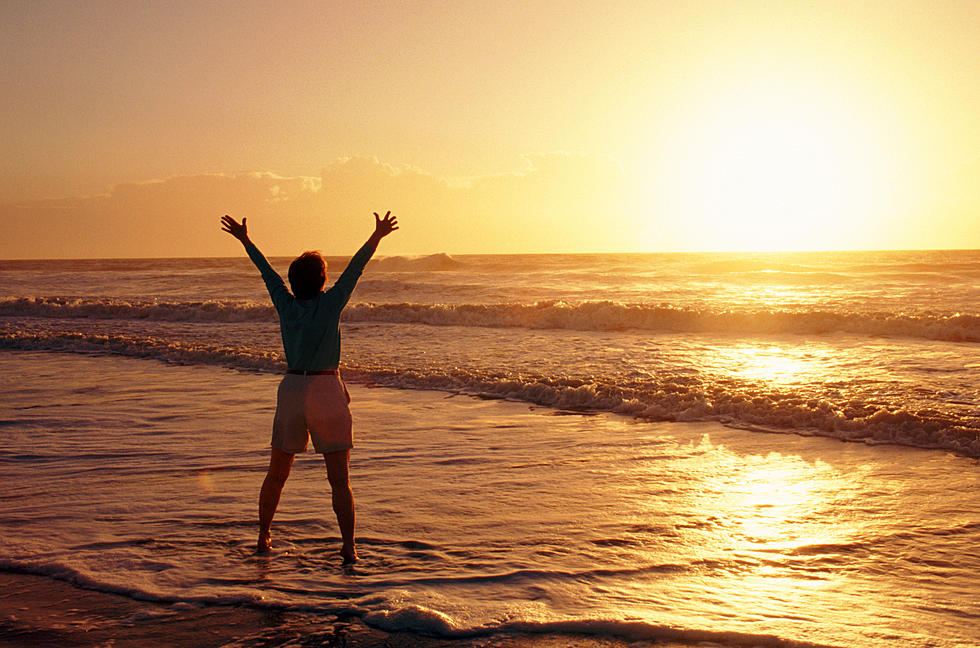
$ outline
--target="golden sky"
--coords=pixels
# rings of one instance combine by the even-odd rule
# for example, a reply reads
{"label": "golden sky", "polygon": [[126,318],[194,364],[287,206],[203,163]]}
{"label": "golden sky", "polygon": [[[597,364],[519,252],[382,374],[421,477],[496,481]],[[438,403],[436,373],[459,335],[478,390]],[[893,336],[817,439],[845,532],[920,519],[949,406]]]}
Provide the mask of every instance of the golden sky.
{"label": "golden sky", "polygon": [[980,3],[974,1],[676,2],[467,2],[53,2],[16,0],[0,4],[0,76],[5,92],[0,107],[0,220],[0,258],[116,256],[221,256],[239,253],[217,224],[222,213],[248,217],[254,240],[269,254],[292,254],[307,248],[348,255],[372,229],[371,211],[394,210],[403,228],[385,242],[384,254],[792,249],[980,248]]}

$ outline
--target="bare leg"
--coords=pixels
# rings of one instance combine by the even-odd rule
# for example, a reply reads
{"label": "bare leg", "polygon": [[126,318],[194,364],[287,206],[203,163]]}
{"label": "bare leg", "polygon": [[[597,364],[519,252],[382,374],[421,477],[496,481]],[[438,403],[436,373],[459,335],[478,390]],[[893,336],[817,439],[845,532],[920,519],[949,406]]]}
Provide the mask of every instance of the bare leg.
{"label": "bare leg", "polygon": [[354,500],[349,480],[349,459],[350,449],[323,454],[332,492],[332,505],[338,521],[342,537],[342,544],[341,555],[346,564],[357,560],[354,540],[355,514]]}
{"label": "bare leg", "polygon": [[269,468],[261,489],[259,501],[259,511],[260,529],[257,544],[257,552],[268,552],[271,546],[271,524],[278,505],[283,487],[289,475],[295,455],[276,448],[272,448]]}

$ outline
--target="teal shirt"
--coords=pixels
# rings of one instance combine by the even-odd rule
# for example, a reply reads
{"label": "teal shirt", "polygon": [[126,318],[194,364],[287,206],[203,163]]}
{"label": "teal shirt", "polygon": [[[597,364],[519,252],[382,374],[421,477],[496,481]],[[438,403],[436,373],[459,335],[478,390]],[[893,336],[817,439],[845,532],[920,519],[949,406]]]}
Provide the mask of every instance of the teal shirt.
{"label": "teal shirt", "polygon": [[368,243],[362,246],[350,261],[347,267],[330,289],[321,292],[312,300],[298,300],[290,293],[280,275],[274,270],[261,252],[250,242],[244,246],[247,254],[259,270],[268,290],[279,317],[282,339],[288,368],[298,370],[325,370],[338,368],[341,348],[340,318],[341,312],[348,302],[359,277],[376,249]]}

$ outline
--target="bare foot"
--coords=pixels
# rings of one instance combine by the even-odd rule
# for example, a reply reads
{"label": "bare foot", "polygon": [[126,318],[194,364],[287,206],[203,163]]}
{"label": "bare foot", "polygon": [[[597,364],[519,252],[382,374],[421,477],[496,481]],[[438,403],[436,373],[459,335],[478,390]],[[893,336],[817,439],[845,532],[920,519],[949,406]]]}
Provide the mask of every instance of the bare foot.
{"label": "bare foot", "polygon": [[345,546],[341,549],[340,553],[343,559],[343,564],[351,564],[357,561],[358,557],[355,548],[352,546]]}
{"label": "bare foot", "polygon": [[271,549],[271,532],[260,533],[257,541],[256,550],[257,553],[268,553]]}

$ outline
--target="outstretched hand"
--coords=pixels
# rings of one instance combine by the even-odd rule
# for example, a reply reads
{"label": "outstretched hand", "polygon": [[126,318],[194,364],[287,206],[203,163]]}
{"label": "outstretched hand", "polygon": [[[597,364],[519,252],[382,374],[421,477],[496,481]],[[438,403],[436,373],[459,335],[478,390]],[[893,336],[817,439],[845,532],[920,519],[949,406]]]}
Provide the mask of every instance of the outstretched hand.
{"label": "outstretched hand", "polygon": [[396,217],[392,217],[389,209],[383,218],[378,215],[375,211],[374,215],[376,222],[376,228],[373,237],[379,240],[393,231],[399,229]]}
{"label": "outstretched hand", "polygon": [[221,220],[223,226],[221,230],[229,233],[243,243],[248,242],[247,227],[246,223],[247,217],[242,219],[241,223],[236,222],[231,216],[224,215]]}

